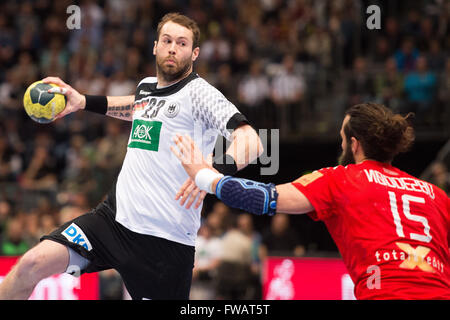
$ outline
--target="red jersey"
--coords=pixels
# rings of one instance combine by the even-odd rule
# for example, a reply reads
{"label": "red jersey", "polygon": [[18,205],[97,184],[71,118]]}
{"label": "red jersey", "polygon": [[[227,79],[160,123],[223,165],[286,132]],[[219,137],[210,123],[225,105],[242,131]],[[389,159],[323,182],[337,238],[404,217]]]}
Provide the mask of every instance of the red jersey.
{"label": "red jersey", "polygon": [[321,169],[297,179],[292,184],[308,198],[315,210],[308,214],[314,219],[323,221],[341,253],[344,262],[355,285],[355,296],[359,299],[450,299],[450,259],[449,254],[450,200],[444,191],[431,184],[418,179],[390,165],[374,161],[365,161],[360,164]]}

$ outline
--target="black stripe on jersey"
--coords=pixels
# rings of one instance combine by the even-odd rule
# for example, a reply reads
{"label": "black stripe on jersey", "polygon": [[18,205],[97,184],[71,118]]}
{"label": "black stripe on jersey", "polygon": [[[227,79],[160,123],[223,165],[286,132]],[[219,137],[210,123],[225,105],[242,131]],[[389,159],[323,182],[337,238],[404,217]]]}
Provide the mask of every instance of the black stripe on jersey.
{"label": "black stripe on jersey", "polygon": [[[158,89],[157,87],[157,83],[143,83],[139,85],[136,91],[135,98],[136,101],[144,97],[149,96],[168,96],[173,94],[179,91],[184,87],[191,81],[199,77],[194,71],[185,78],[174,84],[167,87],[162,88]],[[140,94],[141,90],[149,94]]]}
{"label": "black stripe on jersey", "polygon": [[250,126],[250,123],[244,115],[240,113],[235,113],[228,121],[226,125],[226,128],[230,130],[234,130],[235,129],[241,125],[241,123],[249,124]]}

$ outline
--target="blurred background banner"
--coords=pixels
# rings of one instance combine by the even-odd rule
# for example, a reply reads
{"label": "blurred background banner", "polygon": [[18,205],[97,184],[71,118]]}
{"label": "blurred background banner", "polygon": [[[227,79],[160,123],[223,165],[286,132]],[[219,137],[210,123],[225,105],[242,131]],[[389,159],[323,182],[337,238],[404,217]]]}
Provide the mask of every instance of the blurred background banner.
{"label": "blurred background banner", "polygon": [[[450,192],[450,89],[449,26],[450,2],[443,0],[244,0],[79,0],[5,0],[0,2],[0,256],[19,256],[36,244],[41,236],[50,232],[60,225],[88,211],[102,200],[117,176],[126,152],[131,123],[86,112],[77,112],[47,125],[38,124],[27,116],[21,103],[27,85],[47,76],[57,76],[82,93],[94,95],[131,95],[142,78],[155,75],[155,60],[152,53],[158,20],[167,12],[178,11],[197,21],[201,30],[200,55],[193,69],[218,89],[245,114],[256,129],[279,129],[279,168],[274,175],[260,176],[262,163],[250,165],[237,175],[265,182],[284,183],[322,167],[335,166],[340,149],[339,131],[345,110],[353,104],[370,101],[382,103],[400,113],[415,112],[416,141],[411,151],[396,158],[393,164],[406,172],[420,177]],[[274,219],[238,215],[209,195],[205,200],[197,251],[192,293],[193,298],[261,299],[262,295],[261,269],[266,258],[275,256],[310,257],[338,257],[338,253],[323,224],[301,215]],[[117,272],[109,270],[99,274],[100,299],[122,299],[123,285]],[[239,275],[246,288],[230,288],[229,271]],[[370,5],[376,5],[379,10],[366,12]],[[270,138],[266,150],[272,151]]]}
{"label": "blurred background banner", "polygon": [[354,300],[356,299],[353,293],[354,285],[342,260],[335,258],[303,258],[281,257],[270,257],[265,260],[263,275],[263,298],[267,300]]}

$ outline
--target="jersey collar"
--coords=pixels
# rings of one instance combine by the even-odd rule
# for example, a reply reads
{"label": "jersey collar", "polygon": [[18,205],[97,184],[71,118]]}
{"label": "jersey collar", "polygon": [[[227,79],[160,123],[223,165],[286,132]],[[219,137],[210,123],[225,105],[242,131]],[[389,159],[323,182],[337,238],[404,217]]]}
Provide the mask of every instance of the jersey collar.
{"label": "jersey collar", "polygon": [[157,88],[157,82],[149,84],[149,91],[151,92],[150,96],[166,96],[171,95],[179,91],[191,81],[199,77],[197,73],[193,72],[188,75],[188,76],[181,80],[171,85],[161,88]]}

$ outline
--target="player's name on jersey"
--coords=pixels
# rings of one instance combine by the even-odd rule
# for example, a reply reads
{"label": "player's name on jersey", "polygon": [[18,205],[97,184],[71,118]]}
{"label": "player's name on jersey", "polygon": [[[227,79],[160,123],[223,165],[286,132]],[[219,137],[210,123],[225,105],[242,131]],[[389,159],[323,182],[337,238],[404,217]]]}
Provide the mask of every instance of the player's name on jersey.
{"label": "player's name on jersey", "polygon": [[433,199],[435,198],[434,192],[432,187],[429,183],[417,179],[402,177],[393,177],[385,175],[380,172],[376,170],[370,169],[363,169],[366,175],[369,182],[374,182],[381,185],[402,190],[421,192],[427,194]]}

